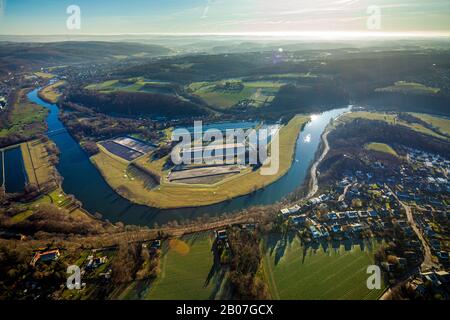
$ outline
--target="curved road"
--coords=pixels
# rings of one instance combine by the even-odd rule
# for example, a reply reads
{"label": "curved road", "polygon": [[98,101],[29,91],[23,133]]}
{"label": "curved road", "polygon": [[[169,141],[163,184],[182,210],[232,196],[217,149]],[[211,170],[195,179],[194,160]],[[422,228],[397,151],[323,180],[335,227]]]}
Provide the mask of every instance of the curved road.
{"label": "curved road", "polygon": [[317,169],[319,165],[323,160],[329,151],[330,147],[328,142],[327,137],[329,133],[329,130],[327,130],[323,133],[322,138],[322,140],[324,144],[324,147],[322,153],[319,158],[315,161],[311,167],[310,172],[309,191],[305,198],[306,199],[312,198],[317,192],[318,190],[318,186]]}
{"label": "curved road", "polygon": [[422,243],[424,259],[419,268],[413,270],[403,277],[403,279],[392,287],[387,290],[380,298],[380,300],[387,300],[391,299],[391,295],[393,290],[403,285],[407,281],[409,277],[414,275],[422,271],[428,270],[432,268],[436,268],[438,267],[433,260],[431,251],[430,247],[428,243],[423,236],[418,227],[414,219],[411,208],[400,200],[391,188],[387,187],[396,199],[404,208],[407,216],[407,220],[421,242]]}

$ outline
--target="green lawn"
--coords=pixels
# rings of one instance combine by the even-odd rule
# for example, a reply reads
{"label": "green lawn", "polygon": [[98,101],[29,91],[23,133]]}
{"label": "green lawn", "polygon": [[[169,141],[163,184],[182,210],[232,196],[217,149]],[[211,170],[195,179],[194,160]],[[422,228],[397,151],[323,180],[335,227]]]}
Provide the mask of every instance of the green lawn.
{"label": "green lawn", "polygon": [[145,299],[168,299],[172,300],[191,299],[199,300],[210,299],[214,299],[220,295],[222,281],[223,271],[215,271],[213,268],[213,254],[211,251],[213,240],[212,233],[204,233],[184,237],[171,243],[165,242],[161,258],[161,268],[160,275],[146,294]]}
{"label": "green lawn", "polygon": [[[367,290],[366,282],[369,275],[365,273],[368,266],[374,263],[373,255],[375,250],[366,246],[362,252],[360,245],[353,246],[347,251],[343,245],[336,249],[328,247],[326,253],[322,246],[316,250],[310,248],[305,251],[298,237],[292,235],[284,242],[279,235],[270,235],[264,242],[263,270],[273,299],[303,300],[318,299],[330,300],[335,299],[357,300],[362,299],[376,299],[383,293],[383,287],[379,290]],[[374,247],[379,246],[374,242],[369,243]]]}
{"label": "green lawn", "polygon": [[381,143],[368,143],[370,144],[366,144],[365,147],[367,150],[371,150],[381,152],[388,153],[392,155],[397,157],[398,155],[394,149],[387,144]]}

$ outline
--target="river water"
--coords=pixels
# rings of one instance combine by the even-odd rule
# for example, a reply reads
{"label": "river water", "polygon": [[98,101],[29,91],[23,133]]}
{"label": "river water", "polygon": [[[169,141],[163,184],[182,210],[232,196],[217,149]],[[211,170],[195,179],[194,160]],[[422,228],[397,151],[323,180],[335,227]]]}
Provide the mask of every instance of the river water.
{"label": "river water", "polygon": [[56,105],[47,103],[40,99],[37,95],[39,88],[28,94],[28,99],[51,110],[47,119],[49,136],[57,145],[61,153],[57,168],[63,179],[62,187],[66,193],[72,194],[83,203],[83,207],[91,213],[100,213],[104,218],[112,222],[121,221],[128,224],[145,225],[151,226],[155,223],[162,224],[173,220],[192,219],[203,215],[214,216],[227,212],[231,212],[257,205],[264,205],[271,204],[280,200],[295,190],[303,183],[320,143],[322,133],[330,120],[349,110],[351,107],[336,109],[313,116],[311,120],[302,131],[297,140],[294,162],[286,175],[267,187],[250,195],[242,196],[223,203],[203,207],[174,209],[164,210],[135,204],[117,194],[105,181],[91,162],[88,156],[68,132],[63,130],[64,126],[58,118],[59,109]]}
{"label": "river water", "polygon": [[[20,147],[15,147],[15,148],[4,150],[4,159],[5,163],[4,166],[5,180],[5,184],[6,192],[11,193],[19,193],[23,192],[27,179],[25,170],[23,162],[22,153]],[[0,179],[3,183],[3,173]],[[3,164],[1,161],[1,165],[3,169]],[[0,168],[0,174],[2,171]]]}

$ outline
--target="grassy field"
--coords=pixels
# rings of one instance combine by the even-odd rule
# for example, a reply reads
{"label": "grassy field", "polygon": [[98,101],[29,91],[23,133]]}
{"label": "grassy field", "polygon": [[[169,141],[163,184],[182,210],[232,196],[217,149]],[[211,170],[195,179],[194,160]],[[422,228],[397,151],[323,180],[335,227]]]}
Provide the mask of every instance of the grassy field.
{"label": "grassy field", "polygon": [[39,77],[45,79],[50,79],[55,77],[55,75],[49,73],[41,72],[35,72],[34,74]]}
{"label": "grassy field", "polygon": [[422,84],[413,82],[401,81],[397,81],[394,85],[382,88],[376,89],[376,91],[383,92],[395,92],[402,93],[423,94],[437,94],[440,90],[441,89],[437,88],[428,87]]}
{"label": "grassy field", "polygon": [[39,97],[46,101],[50,103],[56,103],[61,95],[61,93],[59,93],[57,89],[64,84],[65,84],[65,81],[58,81],[53,84],[45,87],[41,90],[39,92]]}
{"label": "grassy field", "polygon": [[[400,125],[405,126],[415,131],[429,135],[437,137],[441,139],[449,139],[449,138],[430,129],[423,126],[423,125],[416,123],[412,123],[412,124],[397,118],[397,115],[394,113],[370,112],[364,111],[359,111],[348,113],[341,117],[339,121],[346,121],[351,120],[357,118],[362,118],[371,120],[375,120],[384,121],[390,124],[396,125]],[[440,125],[445,127],[444,123]],[[446,124],[448,129],[449,124]],[[444,119],[444,121],[450,121],[445,119]]]}
{"label": "grassy field", "polygon": [[174,88],[170,83],[151,81],[147,81],[140,77],[136,78],[132,78],[124,80],[110,80],[100,83],[91,84],[85,87],[85,89],[98,91],[102,93],[108,93],[120,91],[129,92],[159,93],[162,94],[176,95],[176,92]]}
{"label": "grassy field", "polygon": [[193,83],[187,87],[194,94],[202,98],[207,103],[212,106],[224,109],[228,108],[243,100],[253,100],[253,104],[257,107],[262,106],[266,103],[271,102],[283,83],[274,81],[255,81],[243,82],[235,80],[227,80],[227,82],[234,83],[241,82],[243,86],[242,90],[226,90],[218,89],[218,86],[223,85],[226,81],[216,82],[201,82]]}
{"label": "grassy field", "polygon": [[9,126],[0,129],[0,138],[12,135],[22,135],[26,137],[30,137],[38,133],[42,133],[46,131],[45,120],[48,113],[47,109],[36,104],[29,102],[26,96],[26,89],[21,89],[16,102],[12,104],[12,110],[9,111]]}
{"label": "grassy field", "polygon": [[148,290],[144,298],[152,300],[161,299],[175,300],[186,299],[201,300],[219,298],[221,294],[221,288],[225,278],[225,274],[219,266],[216,270],[214,266],[214,258],[211,249],[214,239],[211,233],[202,233],[171,240],[165,243],[161,258],[161,270],[159,276]]}
{"label": "grassy field", "polygon": [[394,149],[388,145],[383,143],[368,143],[370,144],[366,144],[365,147],[367,150],[371,150],[381,152],[388,153],[392,155],[397,157],[398,156]]}
{"label": "grassy field", "polygon": [[442,117],[434,116],[426,114],[418,113],[412,113],[412,115],[428,123],[438,130],[439,131],[444,134],[450,136],[450,119]]}
{"label": "grassy field", "polygon": [[321,247],[316,250],[310,248],[306,250],[301,244],[298,237],[291,235],[284,241],[280,235],[272,234],[265,239],[264,245],[265,253],[263,259],[263,269],[273,299],[303,300],[320,299],[328,300],[335,299],[345,300],[378,299],[384,290],[383,286],[380,290],[368,290],[366,283],[368,276],[366,272],[368,266],[374,264],[374,250],[379,244],[370,241],[372,248],[367,248],[368,242],[363,251],[359,245],[347,248],[340,246],[335,249],[329,247],[326,252]]}
{"label": "grassy field", "polygon": [[[168,182],[166,178],[168,173],[163,167],[167,159],[163,158],[157,161],[151,161],[151,156],[147,155],[139,158],[133,162],[142,170],[131,170],[129,166],[101,148],[101,152],[90,158],[100,171],[110,186],[123,196],[135,202],[161,208],[172,208],[192,206],[203,206],[228,200],[238,196],[244,195],[266,186],[282,177],[290,169],[294,153],[297,138],[303,124],[309,120],[309,116],[296,116],[285,126],[280,131],[280,166],[276,175],[261,175],[259,170],[253,171],[249,168],[236,175],[227,178],[215,184],[198,184],[194,185]],[[154,175],[161,177],[161,184],[157,187],[151,189],[145,171],[149,171]]]}
{"label": "grassy field", "polygon": [[47,142],[43,142],[40,140],[33,140],[31,141],[25,142],[20,145],[22,153],[25,170],[27,174],[29,182],[36,185],[40,187],[53,180],[52,172],[54,167],[49,162],[49,156],[46,150],[46,144],[53,144],[49,141]]}

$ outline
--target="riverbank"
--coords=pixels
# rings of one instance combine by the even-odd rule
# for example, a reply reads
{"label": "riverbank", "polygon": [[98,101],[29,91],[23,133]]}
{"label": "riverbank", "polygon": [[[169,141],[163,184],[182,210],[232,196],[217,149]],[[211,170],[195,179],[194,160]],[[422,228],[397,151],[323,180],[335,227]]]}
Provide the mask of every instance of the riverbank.
{"label": "riverbank", "polygon": [[191,184],[171,183],[162,178],[160,185],[152,188],[148,186],[148,181],[154,179],[146,173],[147,169],[153,172],[157,172],[159,176],[166,176],[169,172],[164,169],[165,158],[157,161],[151,161],[151,156],[146,156],[138,160],[135,165],[129,165],[103,151],[91,158],[92,163],[96,166],[107,183],[121,196],[135,203],[165,209],[205,206],[227,201],[237,197],[246,195],[266,187],[284,176],[290,168],[293,162],[296,144],[300,132],[311,117],[299,115],[295,117],[286,125],[280,129],[279,171],[274,175],[261,175],[260,170],[254,171],[248,168],[236,175],[228,177],[223,180],[213,184]]}
{"label": "riverbank", "polygon": [[[348,108],[333,109],[316,116],[310,121],[306,123],[309,117],[307,117],[299,136],[295,133],[290,142],[296,142],[293,156],[294,160],[291,164],[285,175],[269,185],[249,194],[211,205],[195,206],[185,208],[167,209],[160,209],[147,205],[136,204],[117,193],[105,180],[76,140],[66,131],[64,125],[59,119],[59,110],[56,105],[47,103],[38,97],[39,87],[28,94],[29,100],[44,107],[50,111],[46,120],[50,137],[60,150],[59,161],[56,168],[63,178],[62,186],[66,193],[73,194],[82,204],[84,209],[114,223],[119,221],[126,224],[143,225],[150,226],[156,223],[160,225],[175,221],[194,220],[204,216],[217,217],[226,214],[233,214],[252,207],[270,205],[283,199],[303,184],[318,147],[321,135],[331,119],[348,110]],[[306,144],[305,140],[307,136],[312,136]],[[121,171],[120,178],[125,174]]]}
{"label": "riverbank", "polygon": [[55,104],[57,103],[61,95],[62,94],[57,91],[57,88],[65,84],[65,83],[66,82],[61,80],[56,82],[41,89],[38,93],[39,98],[48,103]]}

